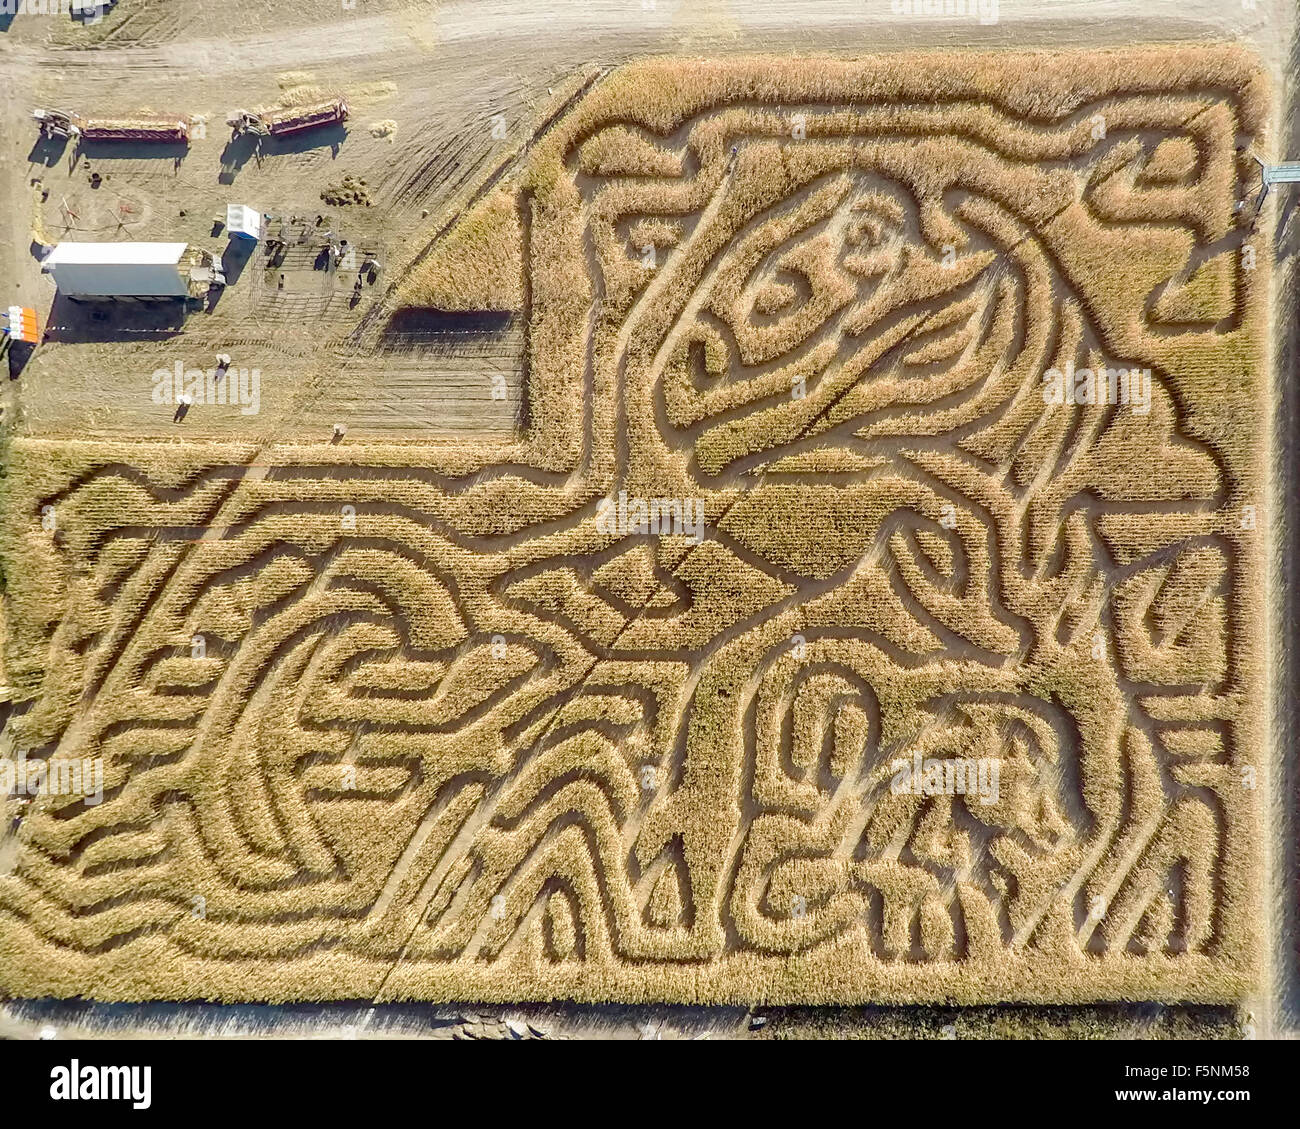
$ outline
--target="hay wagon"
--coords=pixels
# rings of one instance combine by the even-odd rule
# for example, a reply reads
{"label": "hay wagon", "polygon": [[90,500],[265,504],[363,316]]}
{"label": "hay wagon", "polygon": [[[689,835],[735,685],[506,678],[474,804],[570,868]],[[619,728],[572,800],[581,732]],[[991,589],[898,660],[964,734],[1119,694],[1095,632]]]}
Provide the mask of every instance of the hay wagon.
{"label": "hay wagon", "polygon": [[347,119],[350,109],[346,99],[340,97],[306,105],[254,111],[238,111],[226,120],[235,134],[249,132],[272,137],[281,137],[293,135],[303,131],[323,126],[341,123]]}

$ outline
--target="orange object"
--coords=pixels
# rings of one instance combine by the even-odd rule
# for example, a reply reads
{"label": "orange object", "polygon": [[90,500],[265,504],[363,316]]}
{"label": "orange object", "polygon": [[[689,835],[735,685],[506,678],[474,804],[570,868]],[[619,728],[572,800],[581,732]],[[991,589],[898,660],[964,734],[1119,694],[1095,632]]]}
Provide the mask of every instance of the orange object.
{"label": "orange object", "polygon": [[36,310],[27,307],[11,306],[8,310],[8,324],[6,330],[10,337],[14,339],[35,344],[40,342],[40,330]]}

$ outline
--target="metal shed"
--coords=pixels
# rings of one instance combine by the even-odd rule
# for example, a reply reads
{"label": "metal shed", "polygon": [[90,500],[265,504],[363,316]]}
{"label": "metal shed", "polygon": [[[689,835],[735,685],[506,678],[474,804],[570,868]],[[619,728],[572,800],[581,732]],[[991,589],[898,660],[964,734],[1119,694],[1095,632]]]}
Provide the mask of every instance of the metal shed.
{"label": "metal shed", "polygon": [[69,297],[185,297],[189,294],[188,280],[180,264],[187,249],[186,243],[136,242],[60,242],[42,263],[42,270],[52,274],[59,291]]}

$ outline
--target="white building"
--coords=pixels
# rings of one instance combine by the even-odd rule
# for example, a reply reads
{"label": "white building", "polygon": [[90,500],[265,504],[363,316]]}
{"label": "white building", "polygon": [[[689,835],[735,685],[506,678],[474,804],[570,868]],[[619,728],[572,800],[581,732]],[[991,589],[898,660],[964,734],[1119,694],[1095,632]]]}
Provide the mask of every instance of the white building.
{"label": "white building", "polygon": [[186,243],[136,242],[60,242],[42,263],[42,270],[53,275],[58,291],[69,297],[186,297],[189,293],[187,273],[180,263],[187,249]]}

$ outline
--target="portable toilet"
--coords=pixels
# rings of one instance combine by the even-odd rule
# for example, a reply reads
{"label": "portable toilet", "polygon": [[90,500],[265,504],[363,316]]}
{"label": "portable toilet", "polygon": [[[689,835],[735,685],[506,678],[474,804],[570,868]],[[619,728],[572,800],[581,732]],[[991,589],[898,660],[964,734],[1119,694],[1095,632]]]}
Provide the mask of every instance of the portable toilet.
{"label": "portable toilet", "polygon": [[263,237],[263,215],[258,211],[243,204],[228,204],[227,209],[226,227],[230,236],[256,241]]}
{"label": "portable toilet", "polygon": [[16,306],[9,306],[6,318],[7,323],[2,329],[7,338],[37,345],[40,341],[40,330],[36,311],[31,308]]}

